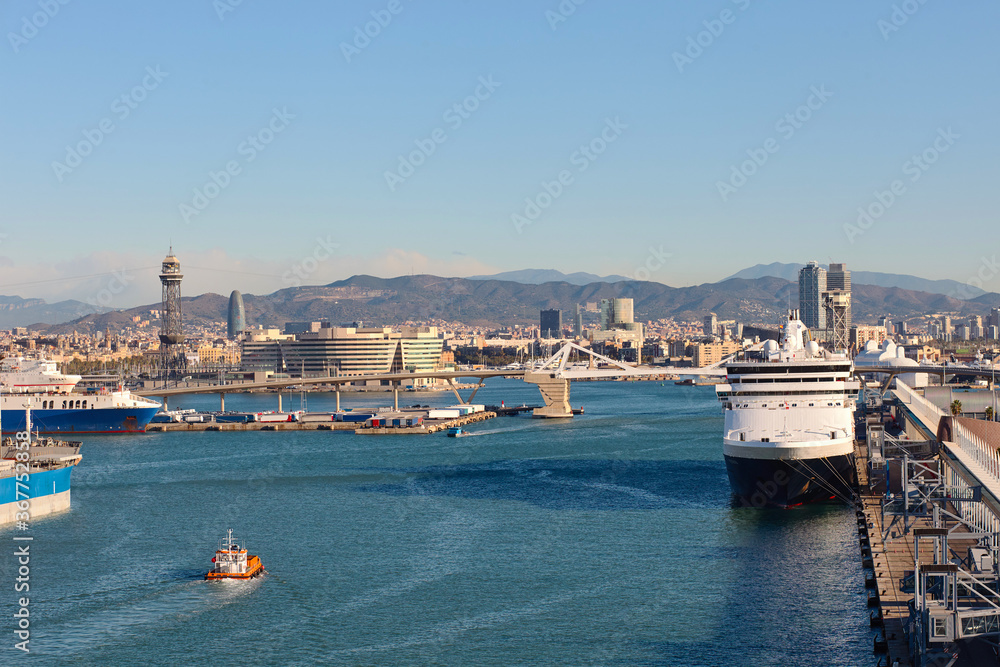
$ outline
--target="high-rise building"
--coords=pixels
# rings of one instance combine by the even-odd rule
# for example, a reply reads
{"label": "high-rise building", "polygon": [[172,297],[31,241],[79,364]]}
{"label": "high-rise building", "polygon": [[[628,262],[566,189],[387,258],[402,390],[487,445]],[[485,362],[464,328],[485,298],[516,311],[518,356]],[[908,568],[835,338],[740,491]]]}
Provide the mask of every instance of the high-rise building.
{"label": "high-rise building", "polygon": [[162,262],[160,278],[162,287],[161,329],[159,334],[161,358],[161,364],[163,368],[177,367],[186,365],[186,358],[180,346],[184,341],[181,306],[181,291],[180,287],[183,276],[181,272],[179,260],[174,256],[171,247],[169,253]]}
{"label": "high-rise building", "polygon": [[601,299],[600,306],[601,330],[589,332],[589,337],[592,343],[600,343],[604,345],[613,344],[620,348],[624,347],[628,348],[628,357],[636,363],[641,363],[641,350],[644,340],[644,328],[642,324],[634,322],[633,299],[629,298]]}
{"label": "high-rise building", "polygon": [[616,328],[614,325],[630,323],[634,323],[633,310],[633,299],[629,298],[615,298],[613,299],[602,299],[600,303],[601,327],[602,330],[610,330]]}
{"label": "high-rise building", "polygon": [[983,321],[982,316],[972,315],[969,320],[970,338],[975,339],[984,338],[984,333]]}
{"label": "high-rise building", "polygon": [[582,338],[583,334],[583,309],[581,305],[577,303],[576,308],[574,323],[574,333],[577,338]]}
{"label": "high-rise building", "polygon": [[827,272],[816,261],[811,261],[799,271],[799,307],[801,320],[807,327],[818,330],[826,330],[826,310],[824,305],[823,294],[827,288]]}
{"label": "high-rise building", "polygon": [[941,331],[942,335],[947,336],[953,333],[953,330],[950,316],[943,316],[941,319]]}
{"label": "high-rise building", "polygon": [[707,336],[714,336],[717,332],[717,316],[715,313],[711,313],[703,317],[703,334]]}
{"label": "high-rise building", "polygon": [[562,318],[561,310],[558,309],[540,310],[540,337],[545,338],[560,338],[562,335]]}
{"label": "high-rise building", "polygon": [[986,322],[986,326],[995,326],[1000,327],[1000,308],[992,308]]}
{"label": "high-rise building", "polygon": [[240,291],[234,290],[230,295],[228,307],[227,328],[227,336],[229,340],[235,340],[247,327],[243,300]]}

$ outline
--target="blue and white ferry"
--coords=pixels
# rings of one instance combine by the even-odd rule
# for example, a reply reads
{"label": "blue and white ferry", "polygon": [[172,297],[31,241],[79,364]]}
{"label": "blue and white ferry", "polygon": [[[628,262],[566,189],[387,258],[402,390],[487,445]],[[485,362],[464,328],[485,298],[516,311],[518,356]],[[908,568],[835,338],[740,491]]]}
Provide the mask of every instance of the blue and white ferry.
{"label": "blue and white ferry", "polygon": [[12,357],[0,361],[0,409],[3,413],[2,434],[10,434],[26,430],[26,411],[31,410],[33,432],[42,434],[123,433],[144,432],[147,424],[161,407],[160,403],[146,398],[135,396],[121,386],[110,388],[104,387],[93,392],[81,393],[72,391],[82,378],[77,375],[64,375],[57,370],[55,363],[47,360]]}

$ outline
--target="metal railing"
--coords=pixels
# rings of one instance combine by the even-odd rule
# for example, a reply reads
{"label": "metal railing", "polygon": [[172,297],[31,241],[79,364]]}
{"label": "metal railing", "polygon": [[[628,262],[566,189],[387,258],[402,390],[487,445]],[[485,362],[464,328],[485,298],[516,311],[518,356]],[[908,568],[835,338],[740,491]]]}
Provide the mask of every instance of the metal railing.
{"label": "metal railing", "polygon": [[971,433],[955,420],[953,437],[955,442],[964,452],[968,454],[992,477],[991,482],[1000,485],[1000,454],[995,447],[989,446],[980,438]]}
{"label": "metal railing", "polygon": [[941,418],[946,416],[946,413],[931,402],[908,386],[897,377],[896,382],[896,389],[898,397],[924,425],[935,433]]}

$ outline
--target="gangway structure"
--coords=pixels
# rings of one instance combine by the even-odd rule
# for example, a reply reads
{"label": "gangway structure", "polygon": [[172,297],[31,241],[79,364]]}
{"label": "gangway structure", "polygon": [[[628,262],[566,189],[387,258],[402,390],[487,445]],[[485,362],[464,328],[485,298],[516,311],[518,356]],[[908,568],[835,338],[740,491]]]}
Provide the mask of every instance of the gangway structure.
{"label": "gangway structure", "polygon": [[866,521],[879,532],[871,537],[866,563],[878,578],[877,595],[886,616],[880,618],[887,634],[905,631],[909,655],[901,655],[889,646],[890,659],[920,666],[983,664],[982,659],[997,660],[1000,634],[1000,455],[998,450],[897,378],[895,387],[886,397],[907,425],[903,433],[895,437],[885,432],[880,408],[877,417],[866,418],[867,479],[871,493],[882,492],[877,515],[865,508]]}

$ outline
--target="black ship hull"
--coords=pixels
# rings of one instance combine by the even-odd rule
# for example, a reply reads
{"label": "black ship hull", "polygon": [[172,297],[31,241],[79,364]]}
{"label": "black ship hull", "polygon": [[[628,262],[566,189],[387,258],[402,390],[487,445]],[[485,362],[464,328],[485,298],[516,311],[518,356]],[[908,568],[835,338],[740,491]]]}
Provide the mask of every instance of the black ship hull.
{"label": "black ship hull", "polygon": [[746,458],[724,455],[731,486],[741,505],[756,507],[776,507],[787,508],[803,504],[851,497],[856,480],[853,454],[821,458],[792,460]]}

